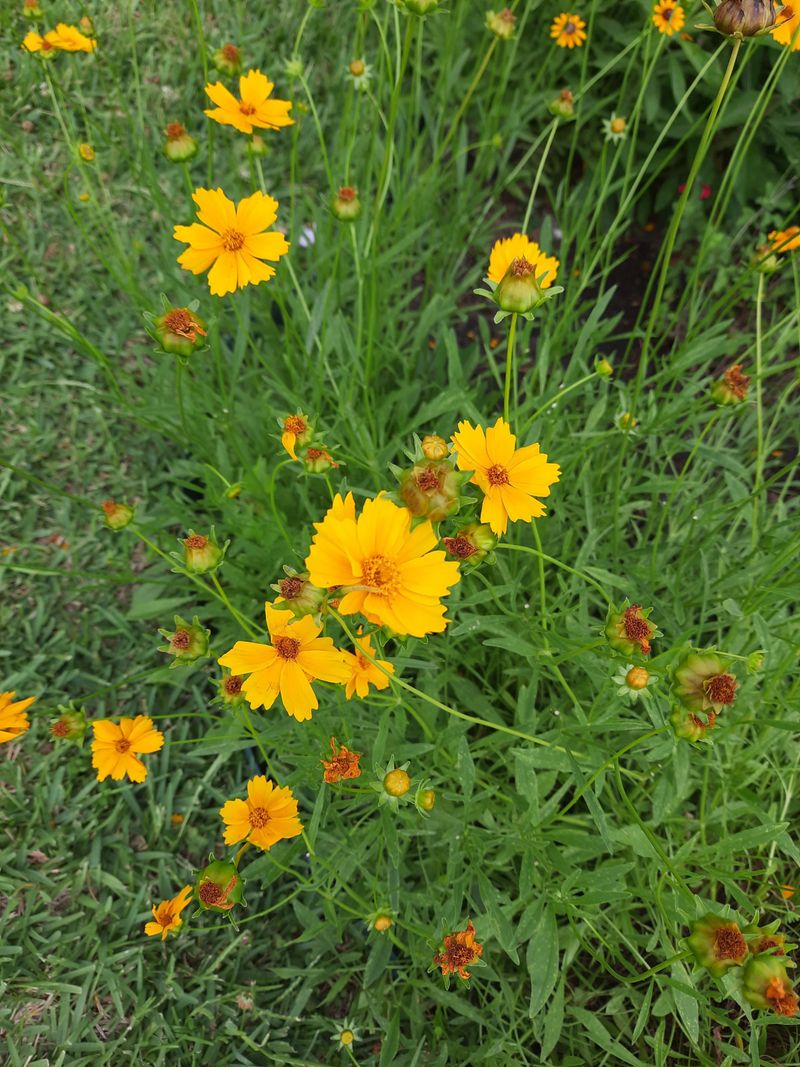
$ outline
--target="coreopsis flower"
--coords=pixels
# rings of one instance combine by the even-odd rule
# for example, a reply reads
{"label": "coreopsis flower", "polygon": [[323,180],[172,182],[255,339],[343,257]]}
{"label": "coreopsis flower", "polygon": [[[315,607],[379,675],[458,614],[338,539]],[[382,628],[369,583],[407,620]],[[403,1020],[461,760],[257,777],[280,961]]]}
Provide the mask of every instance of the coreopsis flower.
{"label": "coreopsis flower", "polygon": [[195,893],[199,907],[203,910],[209,910],[219,913],[231,911],[235,905],[243,903],[244,880],[239,873],[235,864],[229,861],[217,860],[211,854],[209,864],[199,872],[195,886]]}
{"label": "coreopsis flower", "polygon": [[57,50],[69,52],[83,52],[90,53],[96,49],[97,42],[80,31],[77,27],[62,22],[57,24],[56,28],[45,35],[46,40]]}
{"label": "coreopsis flower", "polygon": [[282,428],[281,443],[283,447],[293,460],[299,459],[296,453],[298,447],[304,448],[313,439],[314,429],[310,424],[306,415],[301,412],[286,416],[282,421]]}
{"label": "coreopsis flower", "polygon": [[619,142],[625,139],[627,132],[627,123],[625,118],[612,113],[611,118],[603,120],[602,125],[606,141]]}
{"label": "coreopsis flower", "polygon": [[444,631],[448,621],[444,616],[446,608],[440,601],[460,579],[457,563],[446,562],[444,551],[436,550],[437,538],[430,521],[422,521],[411,531],[411,514],[382,496],[365,501],[361,514],[357,518],[354,497],[350,492],[345,500],[337,494],[323,521],[315,525],[316,532],[305,564],[312,582],[319,588],[343,587],[338,610],[344,615],[361,613],[371,622],[388,627],[399,635],[407,634],[419,637]]}
{"label": "coreopsis flower", "polygon": [[78,152],[81,159],[86,162],[91,162],[95,160],[95,152],[93,148],[90,144],[84,142],[79,144],[78,148]]}
{"label": "coreopsis flower", "polygon": [[507,7],[498,12],[490,11],[486,13],[485,23],[488,29],[497,37],[501,39],[510,39],[513,35],[516,18],[511,9]]}
{"label": "coreopsis flower", "polygon": [[166,139],[163,148],[164,155],[172,162],[185,162],[197,155],[198,147],[197,142],[188,132],[185,126],[178,122],[172,122],[167,125],[164,131]]}
{"label": "coreopsis flower", "polygon": [[625,667],[621,667],[614,677],[614,681],[617,685],[619,695],[634,702],[641,698],[649,695],[648,688],[656,678],[647,669],[628,663]]}
{"label": "coreopsis flower", "polygon": [[21,12],[24,17],[30,19],[39,19],[43,17],[44,13],[37,0],[23,0],[22,10]]}
{"label": "coreopsis flower", "polygon": [[164,746],[164,735],[156,729],[151,719],[143,714],[132,718],[122,718],[118,724],[110,720],[95,720],[92,724],[95,738],[92,742],[92,765],[97,771],[97,781],[104,781],[108,776],[117,781],[127,776],[132,782],[140,783],[146,779],[147,769],[137,755],[157,752]]}
{"label": "coreopsis flower", "polygon": [[205,114],[218,123],[232,126],[241,132],[251,134],[257,129],[277,130],[294,124],[288,113],[292,106],[290,101],[269,98],[275,85],[259,70],[250,70],[239,79],[240,99],[236,98],[221,82],[206,85],[205,92],[217,107],[205,110]]}
{"label": "coreopsis flower", "polygon": [[249,675],[241,690],[252,708],[271,708],[279,696],[287,713],[299,721],[308,720],[319,704],[311,683],[317,680],[339,683],[345,683],[351,674],[342,655],[329,637],[319,637],[322,627],[307,615],[298,620],[290,610],[280,610],[267,602],[265,610],[271,644],[240,641],[218,661],[237,675]]}
{"label": "coreopsis flower", "polygon": [[195,350],[203,348],[207,334],[205,322],[197,316],[193,307],[174,307],[167,310],[164,314],[153,320],[153,324],[159,344],[165,352],[177,355],[184,359],[188,358]]}
{"label": "coreopsis flower", "polygon": [[731,967],[742,965],[749,954],[749,949],[744,935],[737,922],[708,914],[702,918],[690,924],[691,934],[687,939],[687,943],[699,964],[709,970],[715,977],[719,977]]}
{"label": "coreopsis flower", "polygon": [[723,0],[713,11],[714,26],[723,35],[743,37],[759,36],[765,33],[775,24],[776,16],[774,0]]}
{"label": "coreopsis flower", "polygon": [[302,833],[303,827],[298,816],[298,805],[290,788],[277,786],[262,774],[249,780],[247,787],[247,800],[235,799],[227,801],[219,811],[225,824],[224,841],[229,846],[245,839],[258,848],[266,851],[279,841],[296,837]]}
{"label": "coreopsis flower", "polygon": [[238,47],[230,43],[224,45],[213,53],[212,60],[216,69],[221,73],[225,74],[231,77],[241,72],[242,67],[241,52]]}
{"label": "coreopsis flower", "polygon": [[675,33],[680,31],[685,22],[685,13],[683,7],[675,0],[659,0],[652,9],[652,22],[661,34],[671,36]]}
{"label": "coreopsis flower", "polygon": [[300,573],[288,566],[284,566],[285,577],[270,587],[277,593],[276,604],[280,604],[287,608],[298,618],[307,615],[315,615],[319,613],[325,595],[323,590],[319,589],[311,583],[307,572]]}
{"label": "coreopsis flower", "polygon": [[323,777],[324,781],[330,784],[359,777],[362,773],[359,764],[361,754],[353,752],[343,745],[338,748],[334,737],[330,737],[330,743],[332,752],[330,759],[320,761],[324,767]]}
{"label": "coreopsis flower", "polygon": [[372,68],[362,59],[354,59],[348,65],[346,75],[356,90],[365,91],[369,88],[369,83],[372,76]]}
{"label": "coreopsis flower", "polygon": [[744,995],[748,1002],[757,1008],[769,1010],[786,1017],[795,1017],[798,1013],[798,996],[794,991],[787,972],[787,963],[778,957],[761,957],[751,959],[744,969],[742,986]]}
{"label": "coreopsis flower", "polygon": [[360,629],[354,652],[343,652],[344,659],[351,673],[346,683],[345,693],[348,700],[355,695],[362,699],[367,697],[371,684],[378,690],[385,690],[390,684],[389,674],[394,674],[395,668],[390,661],[376,659],[376,653],[372,646],[370,635],[362,635]]}
{"label": "coreopsis flower", "polygon": [[725,371],[723,377],[713,384],[710,391],[711,399],[720,406],[735,406],[741,404],[746,398],[751,377],[742,373],[741,364],[734,364]]}
{"label": "coreopsis flower", "polygon": [[675,667],[672,694],[687,710],[695,713],[712,711],[716,714],[720,713],[724,707],[733,704],[738,684],[736,677],[725,669],[723,661],[716,653],[696,653],[692,652],[685,655]]}
{"label": "coreopsis flower", "polygon": [[171,933],[176,934],[183,923],[181,913],[191,901],[193,893],[192,885],[186,885],[176,896],[169,900],[160,903],[152,907],[153,920],[146,923],[144,931],[147,936],[161,936],[162,942]]}
{"label": "coreopsis flower", "polygon": [[475,938],[476,929],[469,918],[465,930],[444,936],[440,951],[433,957],[433,965],[441,969],[442,975],[446,977],[454,972],[463,980],[468,981],[472,974],[465,968],[474,964],[483,955],[483,945],[477,942]]}
{"label": "coreopsis flower", "polygon": [[442,537],[442,542],[448,554],[457,559],[468,566],[474,566],[481,562],[493,551],[497,544],[498,538],[489,525],[475,522],[461,528],[451,537]]}
{"label": "coreopsis flower", "polygon": [[479,487],[484,494],[480,518],[489,525],[495,534],[505,534],[508,522],[527,521],[545,514],[545,505],[537,498],[550,496],[550,486],[560,479],[559,465],[547,462],[547,455],[541,453],[538,443],[517,449],[516,438],[509,426],[500,416],[494,426],[485,430],[481,427],[474,427],[467,421],[460,422],[457,431],[451,438],[457,457],[457,465],[460,470],[474,472],[470,481]]}
{"label": "coreopsis flower", "polygon": [[0,744],[15,740],[30,728],[30,723],[26,711],[35,700],[35,696],[15,702],[16,691],[7,691],[0,694]]}
{"label": "coreopsis flower", "polygon": [[171,632],[159,627],[158,633],[168,641],[167,645],[158,646],[158,650],[174,657],[170,667],[174,668],[192,663],[208,654],[210,631],[201,625],[199,618],[195,615],[190,624],[177,614],[174,618],[175,630]]}
{"label": "coreopsis flower", "polygon": [[464,479],[462,475],[457,474],[451,462],[444,460],[433,462],[429,461],[417,463],[411,468],[402,472],[400,479],[399,495],[412,515],[417,518],[423,517],[434,523],[442,520],[459,509],[461,485]]}
{"label": "coreopsis flower", "polygon": [[800,226],[791,226],[784,230],[776,230],[772,231],[768,234],[768,238],[772,251],[780,254],[800,248]]}
{"label": "coreopsis flower", "polygon": [[341,186],[333,199],[331,205],[332,212],[340,221],[349,222],[353,221],[360,215],[362,207],[356,188],[352,186]]}
{"label": "coreopsis flower", "polygon": [[104,514],[105,524],[107,528],[117,532],[125,528],[133,521],[134,515],[134,509],[129,505],[111,500],[102,501],[101,507]]}
{"label": "coreopsis flower", "polygon": [[47,35],[43,35],[31,30],[25,35],[21,47],[29,53],[38,55],[42,58],[53,59],[57,54],[58,50],[49,39]]}
{"label": "coreopsis flower", "polygon": [[550,36],[560,48],[569,48],[582,47],[587,38],[585,30],[586,22],[578,15],[565,13],[556,17],[551,25]]}
{"label": "coreopsis flower", "polygon": [[631,604],[626,600],[619,612],[613,607],[609,609],[604,632],[610,646],[627,657],[638,651],[645,656],[650,654],[652,639],[659,634],[657,627],[649,618],[653,608],[644,609],[638,604]]}
{"label": "coreopsis flower", "polygon": [[278,201],[258,191],[235,205],[219,187],[215,190],[199,188],[192,195],[198,207],[197,217],[201,221],[188,226],[178,225],[174,227],[173,238],[190,246],[178,258],[179,265],[196,275],[208,271],[208,283],[211,294],[221,296],[250,284],[258,285],[274,276],[275,269],[262,261],[277,262],[288,250],[290,246],[283,234],[269,229],[277,217]]}
{"label": "coreopsis flower", "polygon": [[600,376],[608,379],[612,377],[614,373],[613,365],[605,358],[600,358],[595,365],[595,371]]}
{"label": "coreopsis flower", "polygon": [[790,5],[786,5],[779,11],[777,19],[770,31],[771,36],[779,43],[796,51],[800,50],[800,3],[796,0]]}
{"label": "coreopsis flower", "polygon": [[546,299],[545,290],[549,289],[555,280],[559,264],[558,260],[542,252],[537,243],[532,241],[525,235],[519,233],[507,238],[498,240],[492,248],[486,279],[493,287],[494,291],[489,294],[503,312],[528,314]]}
{"label": "coreopsis flower", "polygon": [[70,707],[59,707],[60,714],[59,718],[53,721],[50,726],[50,734],[55,740],[73,742],[79,746],[83,745],[85,732],[88,724],[84,710]]}
{"label": "coreopsis flower", "polygon": [[216,570],[222,561],[229,542],[220,547],[216,541],[213,526],[209,535],[199,534],[190,529],[186,538],[180,540],[183,547],[182,564],[188,572],[195,574],[205,574]]}
{"label": "coreopsis flower", "polygon": [[565,120],[571,120],[574,116],[575,112],[574,101],[574,94],[568,89],[563,89],[555,99],[551,101],[548,107],[551,114],[558,118]]}

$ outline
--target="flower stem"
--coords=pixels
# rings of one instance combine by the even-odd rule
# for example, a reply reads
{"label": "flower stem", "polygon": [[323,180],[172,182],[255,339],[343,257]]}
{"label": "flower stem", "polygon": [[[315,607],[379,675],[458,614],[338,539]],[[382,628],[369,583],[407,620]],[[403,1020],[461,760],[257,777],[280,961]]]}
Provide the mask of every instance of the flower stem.
{"label": "flower stem", "polygon": [[763,395],[762,372],[762,311],[764,284],[764,274],[759,272],[756,299],[756,382],[757,449],[756,454],[753,501],[753,513],[751,539],[751,545],[754,551],[758,541],[758,524],[760,495],[763,481],[764,444]]}
{"label": "flower stem", "polygon": [[504,420],[510,424],[509,410],[510,408],[510,393],[512,376],[514,349],[518,314],[512,313],[508,336],[506,358],[504,395]]}

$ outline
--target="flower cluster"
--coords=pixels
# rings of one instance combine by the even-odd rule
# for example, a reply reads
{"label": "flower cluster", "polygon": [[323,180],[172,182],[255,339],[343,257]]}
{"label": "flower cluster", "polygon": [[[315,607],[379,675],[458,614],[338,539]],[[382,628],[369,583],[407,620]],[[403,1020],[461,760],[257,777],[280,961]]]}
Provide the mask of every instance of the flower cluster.
{"label": "flower cluster", "polygon": [[61,22],[54,29],[41,34],[34,31],[29,31],[24,38],[22,46],[28,53],[37,55],[43,58],[52,58],[60,52],[80,52],[91,53],[96,49],[97,43],[94,38],[83,33],[78,27]]}

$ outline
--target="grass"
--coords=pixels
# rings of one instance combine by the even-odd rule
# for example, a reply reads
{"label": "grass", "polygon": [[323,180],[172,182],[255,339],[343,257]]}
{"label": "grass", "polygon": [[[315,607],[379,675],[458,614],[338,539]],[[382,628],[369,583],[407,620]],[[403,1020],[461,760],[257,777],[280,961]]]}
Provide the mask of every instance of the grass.
{"label": "grass", "polygon": [[[746,1007],[731,978],[718,985],[684,954],[689,922],[728,904],[742,922],[779,919],[791,942],[797,909],[779,890],[798,879],[797,459],[799,290],[796,255],[762,276],[749,263],[768,231],[797,222],[796,56],[770,40],[744,41],[716,120],[707,125],[731,51],[721,37],[693,30],[703,11],[687,10],[691,42],[656,35],[645,3],[585,4],[589,45],[565,54],[546,38],[556,8],[521,0],[513,41],[495,41],[470,3],[416,23],[388,4],[167,3],[96,4],[97,55],[62,55],[46,66],[16,50],[27,26],[9,6],[0,15],[6,44],[2,222],[4,419],[0,433],[0,688],[37,696],[30,733],[0,749],[0,1030],[8,1064],[329,1064],[725,1065],[800,1062],[797,1022]],[[385,643],[403,683],[350,703],[329,685],[311,722],[216,703],[216,659],[170,671],[156,630],[198,613],[219,655],[247,635],[208,580],[193,584],[134,532],[103,530],[101,499],[136,502],[136,530],[167,556],[190,528],[232,539],[218,580],[237,612],[257,626],[283,563],[300,567],[331,496],[326,478],[305,474],[281,452],[279,420],[293,410],[309,412],[341,466],[327,480],[361,499],[393,486],[414,433],[450,435],[461,418],[487,425],[502,411],[508,326],[477,296],[493,241],[521,229],[560,259],[563,293],[518,327],[509,401],[513,426],[562,466],[544,519],[511,525],[491,564],[467,573],[449,598],[447,634]],[[308,835],[243,861],[248,906],[236,923],[205,913],[163,944],[142,934],[152,904],[175,894],[221,845],[219,807],[261,772],[294,789]],[[270,283],[220,299],[177,265],[172,225],[193,220],[189,187],[221,185],[234,200],[265,184],[293,246]],[[295,102],[296,126],[267,136],[267,156],[248,154],[247,138],[202,116],[204,73],[214,48],[230,39]],[[48,724],[70,700],[93,718],[151,714],[168,738],[141,785],[96,782],[88,750],[52,743]],[[671,671],[686,647],[724,649],[741,685],[708,744],[691,745],[669,729]],[[654,608],[653,695],[632,704],[620,696],[613,676],[626,665],[601,636],[609,604],[626,598]],[[147,337],[142,311],[159,312],[161,291],[178,306],[199,299],[210,346],[182,368]],[[440,938],[472,917],[485,949],[468,989],[427,971]],[[437,791],[432,815],[378,805],[370,780],[392,756]],[[331,735],[364,755],[362,778],[326,787],[320,773]],[[709,385],[734,361],[753,377],[746,403],[721,409],[709,400]],[[185,121],[201,150],[185,171],[160,155],[168,121]],[[352,227],[331,216],[330,195],[350,181],[365,206]],[[576,97],[576,121],[555,122],[546,105],[567,85]],[[599,124],[613,112],[627,116],[630,134],[619,146],[603,142]],[[372,68],[368,94],[354,91],[345,68],[362,55]],[[49,3],[46,24],[83,15],[80,4]],[[386,908],[397,917],[388,934],[368,930],[369,915]],[[358,1030],[349,1052],[335,1038],[346,1017]],[[678,193],[706,142],[696,183]],[[751,673],[743,660],[763,649],[764,667]],[[97,152],[91,165],[76,156],[84,140]],[[302,76],[283,73],[290,57],[302,59]]]}

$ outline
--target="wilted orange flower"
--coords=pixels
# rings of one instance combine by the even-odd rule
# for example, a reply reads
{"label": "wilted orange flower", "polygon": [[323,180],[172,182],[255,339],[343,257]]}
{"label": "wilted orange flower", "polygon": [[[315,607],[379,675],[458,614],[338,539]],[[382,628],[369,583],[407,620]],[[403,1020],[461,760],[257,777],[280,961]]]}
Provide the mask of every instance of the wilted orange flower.
{"label": "wilted orange flower", "polygon": [[780,44],[791,47],[792,51],[800,51],[800,3],[794,0],[792,4],[784,6],[779,13],[774,26],[770,30],[772,37]]}
{"label": "wilted orange flower", "polygon": [[585,31],[586,23],[579,15],[564,13],[555,18],[551,27],[550,35],[559,47],[567,47],[571,49],[575,47],[581,47],[588,37]]}
{"label": "wilted orange flower", "polygon": [[660,0],[654,6],[652,14],[652,21],[660,33],[670,36],[681,30],[685,21],[685,15],[684,10],[677,0]]}
{"label": "wilted orange flower", "polygon": [[191,246],[178,257],[179,264],[196,275],[208,271],[208,283],[211,294],[221,296],[250,284],[258,285],[274,276],[275,269],[261,260],[276,262],[289,250],[289,244],[283,234],[268,229],[276,220],[279,202],[259,191],[235,204],[218,188],[214,190],[197,188],[192,196],[199,209],[197,215],[200,222],[188,226],[178,225],[174,227],[173,237]]}
{"label": "wilted orange flower", "polygon": [[545,514],[545,506],[536,498],[550,496],[550,485],[559,481],[560,471],[559,465],[547,462],[547,455],[541,453],[538,443],[517,449],[515,435],[511,433],[510,425],[499,417],[494,426],[485,430],[481,427],[474,427],[467,421],[459,422],[458,431],[451,438],[457,454],[457,467],[463,471],[475,471],[470,481],[478,486],[484,494],[480,520],[489,524],[495,534],[505,533],[509,521],[527,521]]}
{"label": "wilted orange flower", "polygon": [[555,281],[559,265],[559,260],[543,252],[536,242],[530,240],[525,234],[517,233],[508,238],[500,239],[495,243],[491,251],[488,271],[486,276],[488,280],[498,284],[502,281],[509,268],[515,260],[528,263],[532,269],[532,275],[541,289],[548,289]]}
{"label": "wilted orange flower", "polygon": [[456,972],[462,980],[467,980],[472,976],[465,968],[481,957],[483,952],[483,946],[475,940],[475,927],[469,919],[466,929],[444,937],[444,946],[442,951],[434,956],[433,963],[441,968],[443,976]]}
{"label": "wilted orange flower", "polygon": [[216,106],[214,109],[206,109],[205,114],[220,124],[231,125],[243,133],[250,134],[256,129],[269,129],[276,130],[293,124],[294,120],[289,117],[288,113],[292,105],[289,101],[269,99],[274,86],[260,70],[250,70],[239,79],[241,99],[237,99],[221,82],[206,85],[205,92]]}
{"label": "wilted orange flower", "polygon": [[193,890],[191,885],[186,885],[175,897],[170,900],[162,902],[152,907],[153,920],[146,923],[144,931],[148,936],[156,936],[160,934],[163,942],[170,932],[176,932],[181,926],[183,921],[180,917],[181,912],[191,901]]}
{"label": "wilted orange flower", "polygon": [[354,653],[343,652],[344,659],[350,670],[350,677],[346,684],[346,699],[351,699],[354,694],[363,699],[368,695],[370,683],[377,689],[382,690],[389,686],[390,680],[384,670],[393,675],[395,668],[391,662],[377,659],[375,665],[367,657],[375,658],[375,651],[372,647],[370,635],[362,636],[360,630]]}
{"label": "wilted orange flower", "polygon": [[326,783],[335,783],[339,781],[358,777],[362,774],[359,765],[361,754],[350,751],[343,745],[337,750],[336,739],[331,736],[330,741],[332,752],[331,760],[320,760],[324,768],[323,778]]}
{"label": "wilted orange flower", "polygon": [[30,723],[26,713],[27,708],[36,700],[34,696],[14,703],[14,699],[16,695],[16,691],[7,691],[0,694],[0,744],[14,740],[29,729]]}
{"label": "wilted orange flower", "polygon": [[147,716],[139,715],[134,718],[122,718],[118,724],[110,720],[97,720],[92,723],[95,738],[92,742],[92,765],[97,771],[98,782],[110,776],[115,780],[120,780],[127,776],[133,782],[143,782],[148,770],[136,754],[157,753],[164,745],[164,735],[154,727],[153,721]]}
{"label": "wilted orange flower", "polygon": [[238,799],[227,801],[219,811],[226,825],[224,840],[228,846],[245,839],[262,850],[267,850],[280,840],[292,838],[301,834],[303,827],[298,817],[298,804],[289,787],[278,787],[261,774],[249,780],[247,788],[248,796],[246,801]]}

